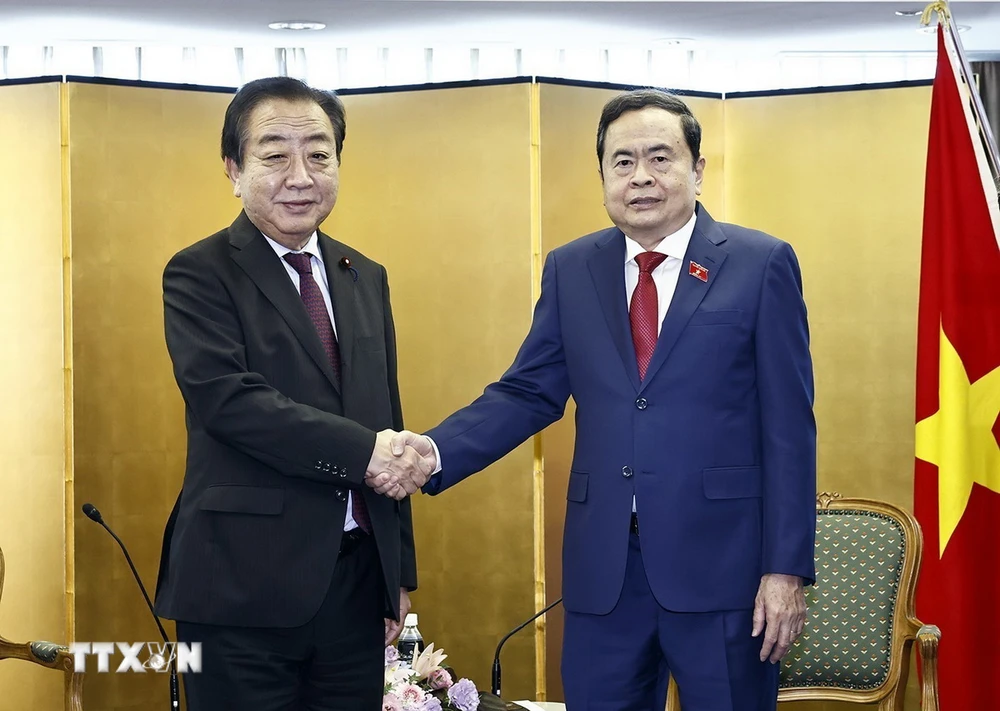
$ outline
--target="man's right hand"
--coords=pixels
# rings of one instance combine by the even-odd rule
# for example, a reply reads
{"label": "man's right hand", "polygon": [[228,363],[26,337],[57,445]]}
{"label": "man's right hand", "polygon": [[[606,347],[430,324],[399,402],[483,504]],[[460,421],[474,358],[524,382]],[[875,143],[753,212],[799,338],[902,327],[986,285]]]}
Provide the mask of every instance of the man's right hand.
{"label": "man's right hand", "polygon": [[391,448],[394,455],[399,456],[403,453],[406,447],[411,447],[416,450],[419,455],[429,461],[433,462],[434,466],[432,472],[436,469],[438,464],[436,451],[429,437],[425,435],[420,435],[408,430],[404,430],[397,433],[393,433],[391,440]]}
{"label": "man's right hand", "polygon": [[[427,482],[437,465],[433,449],[428,440],[412,433],[406,432],[398,434],[392,430],[384,430],[377,434],[375,446],[365,477],[366,483],[378,493],[399,500],[414,493]],[[411,446],[407,442],[406,435],[426,441],[413,443],[417,446]]]}

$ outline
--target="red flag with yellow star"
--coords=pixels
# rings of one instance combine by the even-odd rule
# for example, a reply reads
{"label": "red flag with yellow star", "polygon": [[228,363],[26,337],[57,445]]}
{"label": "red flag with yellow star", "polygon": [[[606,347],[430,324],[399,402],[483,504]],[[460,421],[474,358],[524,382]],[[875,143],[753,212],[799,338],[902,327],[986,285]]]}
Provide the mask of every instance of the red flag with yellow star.
{"label": "red flag with yellow star", "polygon": [[1000,243],[1000,215],[996,188],[971,108],[969,87],[961,77],[959,58],[949,34],[939,26],[937,71],[933,86],[925,195],[918,326],[916,408],[915,512],[924,533],[925,545],[917,595],[917,614],[924,623],[937,625],[942,631],[939,659],[941,707],[947,711],[1000,708],[1000,523]]}

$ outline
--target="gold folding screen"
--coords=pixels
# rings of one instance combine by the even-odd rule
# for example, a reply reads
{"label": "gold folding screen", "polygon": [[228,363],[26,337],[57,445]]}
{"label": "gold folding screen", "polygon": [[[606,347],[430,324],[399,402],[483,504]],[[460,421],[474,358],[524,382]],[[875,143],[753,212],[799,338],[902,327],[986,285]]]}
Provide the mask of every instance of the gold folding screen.
{"label": "gold folding screen", "polygon": [[[57,82],[28,85],[0,86],[0,135],[5,137],[8,161],[0,187],[0,377],[3,404],[0,408],[0,545],[6,560],[6,577],[0,609],[0,634],[16,643],[41,638],[64,642],[67,637],[64,562],[64,502],[66,401],[63,364],[63,237],[60,86]],[[63,682],[58,674],[21,661],[0,662],[0,711],[60,708]]]}
{"label": "gold folding screen", "polygon": [[[87,641],[154,641],[159,635],[115,540],[78,511],[84,501],[96,505],[111,528],[123,539],[152,597],[156,579],[163,526],[180,486],[184,464],[185,442],[183,411],[164,346],[160,279],[165,263],[174,252],[227,224],[239,209],[217,156],[220,119],[230,98],[227,94],[73,83],[68,88],[73,317],[75,460],[76,639]],[[168,700],[166,678],[156,674],[88,674],[84,707],[107,711],[137,711]]]}
{"label": "gold folding screen", "polygon": [[[218,156],[218,133],[230,95],[75,83],[70,88],[72,193],[77,501],[93,501],[127,544],[148,587],[154,585],[164,522],[181,483],[184,452],[183,412],[163,343],[160,275],[172,253],[230,223],[239,210]],[[347,96],[348,123],[338,204],[324,229],[387,265],[399,340],[402,399],[409,427],[424,429],[475,397],[484,385],[503,371],[530,319],[529,210],[521,198],[528,170],[527,83],[472,89],[472,102],[459,90]],[[505,629],[532,611],[531,448],[525,445],[485,474],[435,500],[417,496],[415,510],[421,588],[413,597],[425,636],[450,653],[449,661],[487,688],[493,643]],[[75,519],[79,640],[155,639],[156,631],[112,539],[79,513]],[[88,708],[136,711],[166,692],[162,676],[96,675],[87,684]],[[533,696],[535,662],[530,635],[511,643],[505,684],[514,694]],[[470,153],[468,145],[483,141],[483,148]]]}
{"label": "gold folding screen", "polygon": [[924,178],[930,95],[929,86],[893,89],[736,99],[726,101],[727,177],[726,196],[728,219],[775,234],[793,245],[800,259],[810,322],[817,383],[816,408],[819,442],[819,487],[883,500],[912,509],[916,315]]}
{"label": "gold folding screen", "polygon": [[[326,227],[332,235],[361,249],[387,267],[398,340],[400,389],[406,427],[422,432],[480,395],[484,386],[504,373],[527,329],[531,313],[531,243],[528,186],[530,163],[529,118],[530,84],[507,85],[345,96],[348,126],[342,165],[340,198]],[[425,640],[445,649],[457,671],[488,690],[494,646],[505,631],[533,612],[533,557],[532,450],[529,442],[484,472],[435,497],[413,497],[419,588],[412,598]],[[510,698],[534,697],[534,639],[526,633],[504,646],[504,694]]]}
{"label": "gold folding screen", "polygon": [[[75,511],[93,501],[128,545],[148,587],[154,586],[163,525],[181,481],[184,449],[183,411],[163,344],[160,275],[169,255],[231,222],[238,210],[218,157],[218,135],[229,94],[157,88],[73,83],[0,87],[0,130],[19,137],[13,147],[21,169],[0,191],[0,243],[10,258],[0,266],[0,322],[8,333],[0,347],[0,376],[9,382],[0,438],[0,545],[8,555],[7,593],[0,608],[0,631],[10,636],[65,638],[74,631],[77,640],[153,640],[157,634],[114,541]],[[508,366],[529,326],[541,256],[558,245],[610,224],[603,208],[593,142],[599,111],[614,90],[547,83],[515,83],[347,95],[348,122],[339,203],[324,229],[387,265],[398,335],[403,408],[408,428],[423,431],[471,400]],[[689,98],[704,127],[703,151],[708,159],[703,201],[716,218],[763,229],[791,241],[800,256],[813,335],[820,439],[820,488],[911,504],[913,345],[928,87],[732,99]],[[494,645],[506,631],[561,593],[559,567],[567,472],[572,452],[572,403],[566,418],[483,473],[437,497],[414,498],[420,590],[412,596],[426,639],[446,648],[451,663],[486,689]],[[558,607],[544,625],[523,631],[504,648],[504,696],[562,698],[558,672],[562,615]],[[86,708],[108,711],[143,710],[167,694],[163,676],[89,675]],[[56,709],[43,685],[32,683],[31,708]],[[44,592],[25,597],[23,565]],[[60,109],[63,115],[65,184],[60,186]],[[62,560],[64,506],[72,506],[65,538],[69,563]],[[73,451],[64,448],[64,423],[71,423]],[[16,257],[30,245],[31,271]]]}
{"label": "gold folding screen", "polygon": [[[727,219],[775,234],[793,245],[800,260],[810,324],[815,371],[819,490],[884,500],[912,510],[916,319],[924,178],[930,98],[929,86],[890,89],[733,99],[726,100]],[[832,711],[851,707],[830,702],[822,704],[788,704],[789,710]],[[915,662],[907,690],[907,708],[919,707]]]}

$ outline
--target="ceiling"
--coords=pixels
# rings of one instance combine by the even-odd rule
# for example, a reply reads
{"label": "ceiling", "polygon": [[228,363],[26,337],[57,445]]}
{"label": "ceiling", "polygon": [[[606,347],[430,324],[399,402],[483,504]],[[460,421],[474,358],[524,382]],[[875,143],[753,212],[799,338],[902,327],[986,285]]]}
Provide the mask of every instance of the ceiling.
{"label": "ceiling", "polygon": [[[36,0],[29,2],[0,1],[0,44],[57,44],[66,42],[238,46],[260,45],[289,47],[374,45],[379,46],[480,46],[495,44],[523,47],[628,46],[669,46],[672,39],[683,38],[685,48],[728,54],[773,54],[781,52],[894,52],[933,51],[933,35],[918,33],[919,17],[897,17],[896,10],[923,10],[923,1],[901,0],[886,2],[725,2],[457,0]],[[960,37],[971,59],[1000,59],[1000,2],[966,1],[950,3],[956,23],[970,26]],[[319,31],[292,32],[267,29],[268,22],[304,20],[324,22],[328,27]]]}

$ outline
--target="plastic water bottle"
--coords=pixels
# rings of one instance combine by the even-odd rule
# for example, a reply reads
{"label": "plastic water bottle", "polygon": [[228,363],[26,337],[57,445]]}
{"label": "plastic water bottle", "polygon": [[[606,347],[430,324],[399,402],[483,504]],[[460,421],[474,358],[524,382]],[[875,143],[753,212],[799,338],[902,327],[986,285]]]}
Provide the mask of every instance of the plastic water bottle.
{"label": "plastic water bottle", "polygon": [[413,659],[423,651],[425,646],[422,636],[417,626],[418,622],[418,616],[414,613],[408,613],[405,618],[404,622],[404,626],[399,637],[397,646],[400,658],[402,660],[412,663]]}

